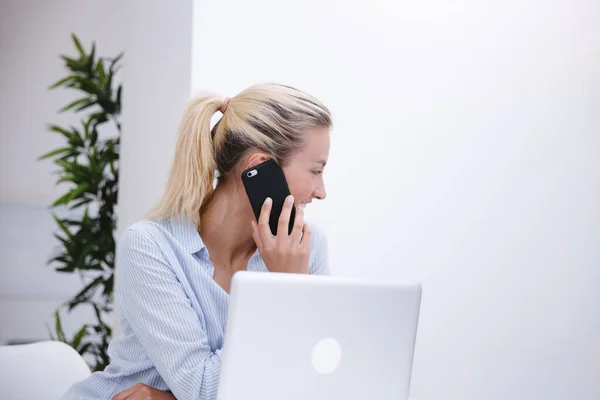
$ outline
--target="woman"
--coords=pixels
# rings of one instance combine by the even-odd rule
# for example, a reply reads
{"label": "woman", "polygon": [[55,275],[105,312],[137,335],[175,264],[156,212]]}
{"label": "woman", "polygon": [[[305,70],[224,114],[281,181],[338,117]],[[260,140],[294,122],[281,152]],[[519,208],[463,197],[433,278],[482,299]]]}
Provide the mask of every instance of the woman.
{"label": "woman", "polygon": [[[329,152],[330,113],[324,105],[308,94],[287,86],[272,84],[252,86],[231,99],[209,96],[193,99],[182,120],[173,164],[165,193],[148,220],[138,222],[126,230],[118,248],[119,282],[117,296],[122,315],[123,334],[109,345],[110,366],[75,385],[64,395],[62,399],[147,399],[210,400],[216,398],[230,285],[234,273],[239,270],[321,274],[327,274],[326,240],[317,228],[304,223],[303,208],[314,199],[324,199],[326,195],[322,176]],[[241,180],[242,171],[270,159],[277,161],[283,168],[291,194],[281,215],[280,226],[287,227],[292,204],[296,204],[297,212],[292,233],[280,228],[276,237],[272,235],[268,225],[271,206],[267,198],[257,224]],[[211,117],[219,110],[223,116],[211,131]]]}

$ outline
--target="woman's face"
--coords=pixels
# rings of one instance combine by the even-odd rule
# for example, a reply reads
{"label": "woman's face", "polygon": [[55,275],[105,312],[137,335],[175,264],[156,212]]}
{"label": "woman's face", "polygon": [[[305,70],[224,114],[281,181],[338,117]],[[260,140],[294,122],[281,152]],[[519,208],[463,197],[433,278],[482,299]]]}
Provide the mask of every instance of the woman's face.
{"label": "woman's face", "polygon": [[328,128],[318,128],[306,133],[305,143],[304,147],[293,154],[286,167],[283,168],[290,191],[295,199],[295,203],[297,207],[303,207],[314,199],[325,199],[326,193],[323,178],[323,172],[328,159],[330,144],[330,134]]}
{"label": "woman's face", "polygon": [[[303,207],[314,199],[324,199],[326,195],[323,178],[323,171],[328,159],[330,144],[330,137],[329,128],[317,128],[306,133],[304,146],[293,154],[287,164],[283,169],[291,193],[294,197],[296,207]],[[255,166],[269,159],[264,153],[255,153],[249,159],[248,168]]]}

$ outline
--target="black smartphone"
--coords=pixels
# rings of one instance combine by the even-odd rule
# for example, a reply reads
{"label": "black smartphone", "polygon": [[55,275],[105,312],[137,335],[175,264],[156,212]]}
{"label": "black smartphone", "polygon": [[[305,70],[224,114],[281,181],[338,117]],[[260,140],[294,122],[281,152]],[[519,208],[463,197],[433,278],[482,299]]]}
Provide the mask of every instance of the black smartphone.
{"label": "black smartphone", "polygon": [[[279,219],[286,197],[290,195],[289,187],[282,168],[272,159],[254,167],[249,168],[243,172],[241,177],[255,216],[258,222],[262,206],[268,196],[273,200],[271,213],[269,221],[270,228],[273,235],[277,235],[277,232]],[[294,205],[292,209],[289,223],[288,234],[290,234],[293,228],[296,210]]]}

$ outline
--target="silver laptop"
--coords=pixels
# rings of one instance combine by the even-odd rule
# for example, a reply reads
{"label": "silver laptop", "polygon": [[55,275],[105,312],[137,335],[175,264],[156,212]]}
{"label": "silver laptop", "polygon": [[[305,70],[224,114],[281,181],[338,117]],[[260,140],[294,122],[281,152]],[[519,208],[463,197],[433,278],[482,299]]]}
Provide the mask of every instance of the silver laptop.
{"label": "silver laptop", "polygon": [[381,400],[406,400],[408,396],[422,290],[420,284],[400,284],[318,276],[253,272],[235,273],[232,284],[219,387],[219,400],[329,400],[333,399],[356,400],[374,399]]}

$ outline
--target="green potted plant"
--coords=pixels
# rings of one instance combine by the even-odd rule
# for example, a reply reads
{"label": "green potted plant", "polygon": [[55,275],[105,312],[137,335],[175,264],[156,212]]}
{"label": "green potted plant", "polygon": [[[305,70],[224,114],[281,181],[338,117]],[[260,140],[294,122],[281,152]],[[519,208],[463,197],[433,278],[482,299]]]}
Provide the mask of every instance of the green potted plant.
{"label": "green potted plant", "polygon": [[[81,278],[84,287],[55,312],[54,333],[50,332],[51,338],[68,343],[81,354],[93,359],[92,370],[103,370],[109,362],[107,351],[112,332],[106,320],[113,307],[115,248],[116,208],[118,196],[119,151],[121,127],[120,120],[122,92],[122,86],[114,81],[122,54],[112,58],[96,56],[95,42],[88,53],[74,33],[72,38],[77,51],[77,57],[60,56],[69,74],[52,85],[49,89],[64,88],[80,93],[81,97],[60,109],[59,113],[74,112],[81,116],[78,126],[63,127],[49,124],[49,131],[64,137],[66,144],[43,155],[38,159],[50,159],[59,167],[57,184],[67,185],[67,191],[53,203],[52,207],[67,207],[75,217],[71,216],[63,218],[52,212],[60,233],[54,235],[59,242],[57,253],[47,262],[62,273],[77,273]],[[61,311],[69,311],[82,306],[91,306],[97,319],[93,324],[85,325],[70,339],[64,335],[61,320]],[[106,138],[99,137],[99,127],[105,124],[112,124],[116,129],[116,133]]]}

